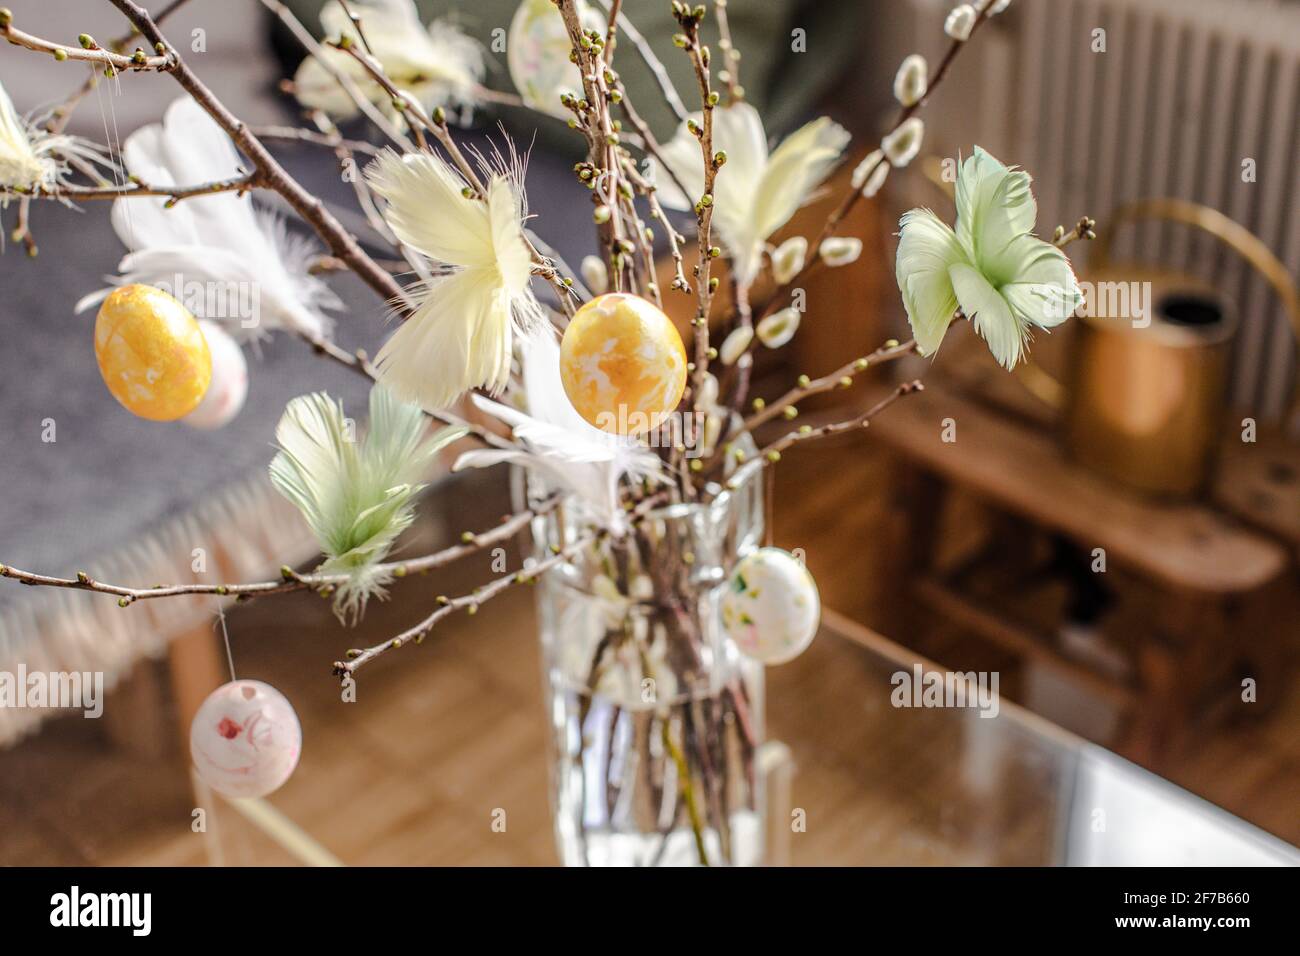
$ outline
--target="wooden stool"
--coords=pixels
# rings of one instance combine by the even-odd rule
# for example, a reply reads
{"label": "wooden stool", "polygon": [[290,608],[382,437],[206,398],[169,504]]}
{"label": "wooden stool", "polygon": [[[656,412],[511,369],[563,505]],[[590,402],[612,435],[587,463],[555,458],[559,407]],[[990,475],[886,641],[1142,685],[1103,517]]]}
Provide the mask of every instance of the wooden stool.
{"label": "wooden stool", "polygon": [[[868,434],[900,457],[892,494],[898,516],[889,566],[894,594],[911,596],[1014,654],[1062,671],[1123,706],[1128,718],[1127,752],[1148,763],[1186,739],[1186,732],[1220,678],[1240,673],[1244,659],[1273,677],[1284,650],[1282,635],[1296,626],[1276,610],[1295,586],[1287,574],[1293,558],[1287,547],[1210,506],[1193,503],[1165,503],[1140,497],[1068,461],[1052,432],[1015,420],[940,386],[931,385],[874,420]],[[1002,574],[997,592],[973,596],[965,585],[992,561],[1024,548],[1003,536],[993,549],[950,571],[936,566],[943,500],[954,487],[966,490],[996,513],[1071,543],[1088,555],[1104,554],[1107,580],[1116,579],[1148,595],[1147,612],[1124,618],[1123,640],[1130,650],[1134,677],[1118,681],[1062,653],[1050,636],[1018,619],[1004,593],[1015,588],[1014,577]],[[915,603],[904,599],[892,633],[902,637],[915,625]]]}

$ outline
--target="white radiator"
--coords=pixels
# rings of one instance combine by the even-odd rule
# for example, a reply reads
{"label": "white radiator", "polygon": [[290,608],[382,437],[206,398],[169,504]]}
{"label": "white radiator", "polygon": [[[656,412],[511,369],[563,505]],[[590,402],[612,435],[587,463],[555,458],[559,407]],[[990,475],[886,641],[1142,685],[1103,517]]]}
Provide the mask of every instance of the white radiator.
{"label": "white radiator", "polygon": [[[1300,3],[1289,0],[1016,0],[1010,11],[989,23],[962,57],[970,57],[930,106],[941,141],[929,144],[940,150],[969,149],[971,136],[1034,173],[1043,232],[1086,213],[1101,219],[1126,200],[1171,195],[1203,203],[1227,214],[1264,240],[1295,275],[1300,269]],[[1266,283],[1232,252],[1223,252],[1213,239],[1176,224],[1146,223],[1125,228],[1113,250],[1115,260],[1135,259],[1191,272],[1213,283],[1238,305],[1243,320],[1236,346],[1232,399],[1239,407],[1270,420],[1285,410],[1295,387],[1297,343],[1283,310]],[[932,55],[943,38],[933,36],[952,2],[913,0],[919,46]],[[1242,181],[1242,162],[1255,160],[1255,183]],[[1092,52],[1095,29],[1105,30],[1105,53]]]}

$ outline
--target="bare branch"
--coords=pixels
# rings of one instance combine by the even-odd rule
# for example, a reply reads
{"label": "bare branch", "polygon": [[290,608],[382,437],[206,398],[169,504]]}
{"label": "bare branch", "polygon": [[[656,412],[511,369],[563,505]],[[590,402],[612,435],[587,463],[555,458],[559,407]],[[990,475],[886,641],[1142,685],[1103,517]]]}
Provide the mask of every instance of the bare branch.
{"label": "bare branch", "polygon": [[566,548],[541,561],[493,581],[467,594],[454,598],[439,596],[437,609],[419,623],[385,642],[366,648],[349,651],[349,660],[334,662],[334,673],[340,677],[353,674],[363,666],[390,650],[394,650],[412,642],[420,643],[442,619],[458,611],[475,614],[480,606],[516,584],[533,583],[543,574],[569,559],[597,539],[597,534],[581,536]]}
{"label": "bare branch", "polygon": [[923,383],[917,379],[900,385],[886,397],[859,415],[847,420],[816,427],[805,425],[763,448],[756,457],[745,463],[728,479],[727,487],[734,490],[750,477],[753,472],[777,463],[784,451],[796,444],[868,427],[874,418],[904,396],[925,390]]}
{"label": "bare branch", "polygon": [[[655,78],[667,104],[681,123],[687,119],[688,113],[664,65],[656,55],[646,39],[636,27],[634,23],[619,11],[617,15],[617,27],[628,37]],[[599,0],[607,13],[613,8],[610,0]]]}
{"label": "bare branch", "polygon": [[[774,291],[761,311],[759,317],[764,317],[786,298],[789,294],[821,260],[819,253],[822,243],[834,234],[862,197],[862,190],[851,186],[838,207],[829,215],[816,241],[810,244],[807,262],[797,274]],[[928,82],[926,94],[912,105],[901,108],[889,130],[891,134],[929,102],[936,89],[946,76],[957,55],[969,42],[969,38],[964,41],[954,39]],[[979,10],[970,33],[971,38],[989,17],[994,4],[989,3]],[[888,163],[883,155],[867,170],[862,182],[869,182],[881,163]]]}
{"label": "bare branch", "polygon": [[166,71],[171,69],[173,60],[171,55],[165,52],[154,55],[146,55],[141,49],[129,56],[121,54],[102,48],[87,34],[81,34],[79,48],[49,41],[25,32],[12,25],[12,15],[5,10],[6,16],[0,20],[0,35],[11,44],[49,55],[60,61],[72,60],[92,63],[114,72]]}
{"label": "bare branch", "polygon": [[314,228],[334,256],[347,263],[354,272],[375,291],[405,314],[409,307],[403,288],[383,269],[366,254],[357,241],[326,208],[322,201],[308,192],[288,174],[246,124],[229,111],[166,41],[147,11],[131,0],[111,0],[150,42],[163,45],[170,60],[168,71],[178,82],[226,132],[254,165],[264,186],[280,194],[297,213]]}
{"label": "bare branch", "polygon": [[254,172],[222,180],[187,186],[155,186],[137,182],[130,182],[120,186],[88,186],[70,185],[38,186],[28,194],[20,189],[14,191],[36,199],[61,199],[75,201],[111,200],[138,197],[168,197],[168,206],[185,199],[231,191],[242,193],[261,185],[260,174]]}
{"label": "bare branch", "polygon": [[[74,579],[43,575],[0,564],[0,576],[28,586],[39,586],[88,591],[117,596],[119,606],[126,607],[137,601],[170,597],[207,594],[244,600],[261,596],[307,590],[328,590],[346,582],[350,576],[342,573],[320,574],[299,574],[287,566],[282,568],[280,580],[234,584],[196,584],[135,588],[98,581],[79,571]],[[443,567],[463,557],[512,538],[527,527],[533,518],[546,514],[558,507],[561,499],[557,494],[531,509],[505,516],[498,526],[476,534],[467,533],[461,543],[434,553],[406,560],[381,563],[375,569],[378,573],[398,578]]]}

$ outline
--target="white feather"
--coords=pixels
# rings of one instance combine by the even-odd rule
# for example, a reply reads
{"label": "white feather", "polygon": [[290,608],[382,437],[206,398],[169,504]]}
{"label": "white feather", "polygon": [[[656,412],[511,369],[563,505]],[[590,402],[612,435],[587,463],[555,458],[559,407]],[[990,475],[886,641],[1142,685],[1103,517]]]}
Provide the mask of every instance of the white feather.
{"label": "white feather", "polygon": [[[248,326],[249,315],[210,314],[206,303],[223,301],[201,295],[185,302],[198,317],[216,321],[233,334],[244,335],[282,328],[317,337],[327,336],[331,324],[323,310],[341,307],[341,303],[324,282],[307,271],[316,250],[312,242],[290,233],[281,217],[255,206],[250,196],[228,192],[186,199],[167,209],[165,198],[142,197],[116,200],[110,218],[119,237],[131,252],[121,260],[115,284],[131,283],[162,284],[174,289],[178,278],[187,283],[244,283],[257,297],[256,325]],[[191,97],[182,97],[171,104],[162,123],[146,126],[127,137],[122,150],[127,171],[153,186],[191,185],[238,176],[242,160],[228,137]],[[111,287],[85,297],[76,305],[79,312],[107,296]]]}
{"label": "white feather", "polygon": [[472,399],[479,408],[511,426],[514,437],[525,446],[518,450],[473,450],[460,455],[453,470],[511,462],[536,472],[550,490],[563,490],[572,494],[595,522],[619,535],[627,529],[626,517],[619,498],[619,481],[625,476],[656,481],[662,478],[661,460],[644,446],[593,427],[583,419],[566,397],[560,378],[558,344],[550,330],[541,330],[521,342],[527,412],[475,395]]}

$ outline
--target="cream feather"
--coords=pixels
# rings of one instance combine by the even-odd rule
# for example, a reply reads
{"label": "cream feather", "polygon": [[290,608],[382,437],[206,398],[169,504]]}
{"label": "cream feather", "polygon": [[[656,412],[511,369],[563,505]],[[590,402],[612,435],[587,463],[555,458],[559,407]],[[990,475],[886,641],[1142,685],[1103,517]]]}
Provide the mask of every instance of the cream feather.
{"label": "cream feather", "polygon": [[[848,131],[826,118],[820,118],[795,131],[770,154],[760,114],[750,105],[743,102],[714,110],[713,146],[727,155],[726,163],[717,173],[714,189],[713,220],[724,247],[733,259],[739,281],[752,282],[760,270],[766,241],[807,201],[841,155],[850,138]],[[704,189],[703,161],[698,140],[685,123],[660,151],[666,165],[690,195],[685,194],[663,171],[654,170],[660,198],[668,208],[691,210]],[[701,114],[696,113],[692,120],[701,123]]]}
{"label": "cream feather", "polygon": [[483,387],[495,394],[503,388],[508,378],[515,334],[539,328],[545,319],[529,285],[533,261],[522,231],[526,214],[521,169],[500,163],[483,169],[488,181],[485,199],[465,197],[466,182],[444,161],[430,152],[400,155],[387,151],[366,171],[374,191],[387,201],[385,217],[397,236],[411,248],[453,270],[415,287],[416,309],[381,349],[376,360],[381,379],[401,397],[429,408],[444,408],[470,387]]}
{"label": "cream feather", "polygon": [[49,133],[37,123],[19,115],[4,87],[0,83],[0,206],[6,205],[10,198],[9,190],[20,189],[25,191],[51,187],[63,180],[68,170],[65,157],[74,157],[100,166],[109,171],[116,169],[99,146],[81,138],[59,133]]}
{"label": "cream feather", "polygon": [[[472,106],[485,71],[485,54],[481,45],[446,21],[435,21],[423,26],[413,0],[353,0],[348,6],[360,17],[368,46],[391,80],[430,111],[436,107]],[[330,72],[315,56],[308,56],[294,74],[297,100],[310,109],[319,109],[339,119],[350,119],[359,113],[355,103]],[[347,75],[374,104],[384,110],[395,122],[404,122],[388,94],[352,55],[328,46],[321,52],[334,70]],[[321,11],[321,24],[325,38],[336,40],[345,35],[358,41],[355,28],[342,5],[332,0]]]}

